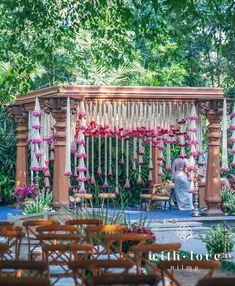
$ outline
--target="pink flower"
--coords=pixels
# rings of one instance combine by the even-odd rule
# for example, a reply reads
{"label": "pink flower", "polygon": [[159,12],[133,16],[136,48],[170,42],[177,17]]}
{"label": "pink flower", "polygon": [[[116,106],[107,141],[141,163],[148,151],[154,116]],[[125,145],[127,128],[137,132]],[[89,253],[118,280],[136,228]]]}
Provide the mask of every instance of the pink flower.
{"label": "pink flower", "polygon": [[33,115],[34,117],[38,117],[41,116],[42,113],[38,111],[33,111]]}
{"label": "pink flower", "polygon": [[194,189],[190,189],[192,190],[188,190],[188,193],[196,193],[196,190]]}
{"label": "pink flower", "polygon": [[110,187],[109,186],[108,182],[104,182],[103,185],[104,188]]}
{"label": "pink flower", "polygon": [[87,171],[87,168],[85,167],[78,167],[76,168],[78,172],[83,172]]}
{"label": "pink flower", "polygon": [[42,127],[42,125],[40,124],[33,124],[32,127],[34,129],[41,129]]}
{"label": "pink flower", "polygon": [[125,190],[126,189],[132,188],[131,187],[130,183],[126,182],[124,186]]}
{"label": "pink flower", "polygon": [[68,171],[63,174],[66,176],[71,176],[72,174],[72,172],[70,171]]}
{"label": "pink flower", "polygon": [[199,117],[195,114],[192,114],[188,116],[188,119],[193,120],[197,120],[198,118]]}
{"label": "pink flower", "polygon": [[172,168],[168,167],[170,168],[165,168],[167,172],[168,171],[171,172],[172,170]]}
{"label": "pink flower", "polygon": [[96,184],[96,182],[94,178],[91,178],[90,183],[94,185]]}
{"label": "pink flower", "polygon": [[142,184],[142,180],[141,179],[137,179],[137,182],[136,182],[138,185]]}
{"label": "pink flower", "polygon": [[221,166],[220,171],[224,173],[224,172],[228,172],[229,170],[229,168],[227,167],[222,167]]}
{"label": "pink flower", "polygon": [[85,177],[79,177],[78,176],[77,181],[82,182],[86,182],[87,180],[87,178]]}

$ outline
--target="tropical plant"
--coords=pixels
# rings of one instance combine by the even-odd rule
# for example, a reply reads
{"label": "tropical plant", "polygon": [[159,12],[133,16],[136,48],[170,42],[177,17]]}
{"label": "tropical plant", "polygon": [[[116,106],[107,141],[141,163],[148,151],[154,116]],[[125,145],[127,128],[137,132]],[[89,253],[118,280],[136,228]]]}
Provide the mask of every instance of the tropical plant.
{"label": "tropical plant", "polygon": [[[222,225],[218,225],[216,226],[211,228],[207,234],[202,240],[206,244],[206,248],[209,254],[213,255],[216,254],[220,254],[224,253],[225,245],[225,237],[224,226]],[[228,242],[227,251],[231,252],[233,248],[234,244],[234,236],[230,235],[230,238]]]}
{"label": "tropical plant", "polygon": [[42,189],[43,190],[40,190],[36,197],[28,202],[26,202],[26,206],[24,212],[27,214],[39,213],[43,213],[44,212],[46,208],[50,207],[53,198],[52,193],[50,190],[46,190]]}

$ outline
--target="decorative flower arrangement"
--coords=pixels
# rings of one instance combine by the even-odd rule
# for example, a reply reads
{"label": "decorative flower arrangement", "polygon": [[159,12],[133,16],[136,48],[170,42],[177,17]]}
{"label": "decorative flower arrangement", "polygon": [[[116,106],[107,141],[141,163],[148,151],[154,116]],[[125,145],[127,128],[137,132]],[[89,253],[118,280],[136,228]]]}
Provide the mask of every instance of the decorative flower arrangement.
{"label": "decorative flower arrangement", "polygon": [[36,197],[37,193],[37,191],[34,185],[30,186],[20,186],[15,188],[14,193],[14,197],[15,197],[17,202],[21,202],[27,199]]}
{"label": "decorative flower arrangement", "polygon": [[[125,230],[125,233],[142,234],[146,234],[150,236],[150,239],[145,243],[150,244],[154,244],[156,239],[156,238],[154,234],[151,229],[151,228],[141,225],[138,223],[132,223],[130,227]],[[123,241],[122,246],[122,251],[125,253],[127,253],[131,247],[138,244],[140,242],[136,241]]]}

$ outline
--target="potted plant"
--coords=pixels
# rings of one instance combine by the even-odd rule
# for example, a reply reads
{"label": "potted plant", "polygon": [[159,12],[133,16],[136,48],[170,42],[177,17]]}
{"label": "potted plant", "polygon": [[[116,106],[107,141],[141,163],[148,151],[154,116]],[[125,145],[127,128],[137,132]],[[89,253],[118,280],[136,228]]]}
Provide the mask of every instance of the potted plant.
{"label": "potted plant", "polygon": [[[222,225],[218,225],[216,226],[211,228],[207,234],[202,240],[202,241],[206,243],[206,248],[209,254],[213,256],[216,254],[216,255],[220,255],[222,257],[224,256],[225,244],[225,237],[224,226]],[[230,254],[232,252],[234,245],[234,239],[233,235],[230,235],[229,240],[227,243],[227,250]]]}
{"label": "potted plant", "polygon": [[17,203],[20,208],[25,209],[26,203],[32,201],[37,195],[37,191],[34,185],[30,186],[20,186],[15,188],[14,191],[13,195],[15,198]]}
{"label": "potted plant", "polygon": [[32,201],[28,202],[26,202],[26,206],[24,211],[26,215],[27,214],[40,213],[46,212],[50,210],[50,206],[52,202],[52,193],[51,191],[42,189],[43,190],[40,190],[37,196]]}

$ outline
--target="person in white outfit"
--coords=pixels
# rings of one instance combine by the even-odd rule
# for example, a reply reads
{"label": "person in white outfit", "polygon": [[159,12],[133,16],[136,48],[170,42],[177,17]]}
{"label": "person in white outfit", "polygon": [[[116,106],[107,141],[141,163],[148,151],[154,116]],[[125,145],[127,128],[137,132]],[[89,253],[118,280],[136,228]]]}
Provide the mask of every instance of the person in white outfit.
{"label": "person in white outfit", "polygon": [[174,182],[175,188],[175,196],[179,210],[191,210],[194,208],[193,203],[193,194],[188,192],[190,184],[188,180],[187,174],[187,170],[189,163],[188,159],[183,159],[179,157],[174,160],[172,168],[172,178]]}

